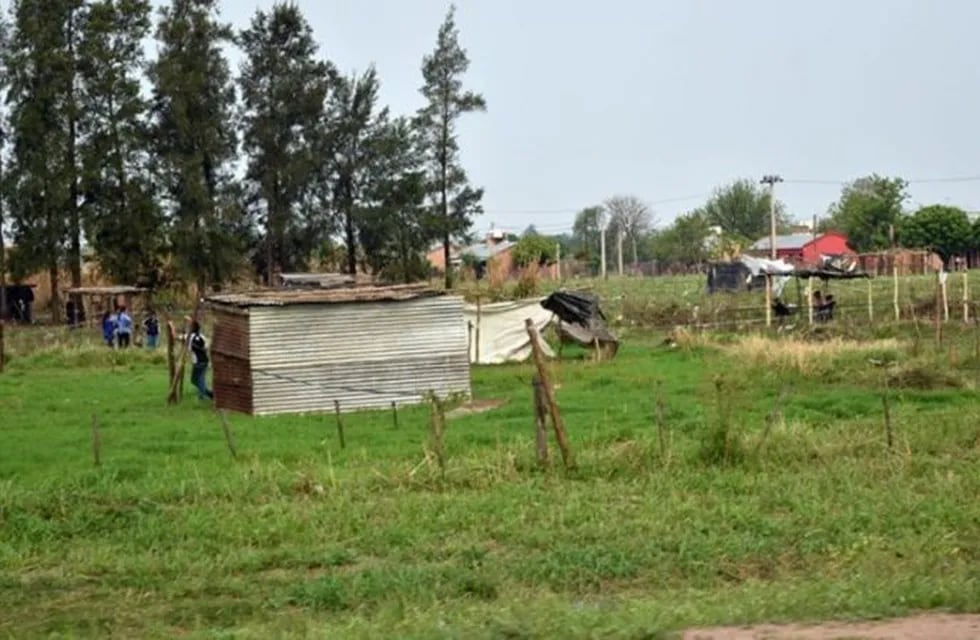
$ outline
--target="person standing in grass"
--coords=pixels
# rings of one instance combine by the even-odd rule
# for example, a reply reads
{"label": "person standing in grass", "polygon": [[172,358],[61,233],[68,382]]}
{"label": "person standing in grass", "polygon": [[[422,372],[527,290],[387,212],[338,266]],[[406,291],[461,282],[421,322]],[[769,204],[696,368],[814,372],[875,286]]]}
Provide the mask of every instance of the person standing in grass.
{"label": "person standing in grass", "polygon": [[191,381],[198,391],[198,398],[202,400],[207,399],[213,399],[213,392],[207,387],[206,380],[206,374],[209,363],[206,341],[201,332],[200,325],[196,320],[191,323],[191,333],[188,340],[189,348],[191,352],[192,362],[192,368]]}
{"label": "person standing in grass", "polygon": [[144,326],[146,337],[146,348],[153,350],[157,347],[159,340],[159,333],[160,329],[159,322],[154,310],[150,309],[148,315],[143,324]]}
{"label": "person standing in grass", "polygon": [[132,317],[128,314],[125,306],[119,308],[117,323],[118,343],[120,348],[128,348],[131,343],[134,325]]}
{"label": "person standing in grass", "polygon": [[104,343],[110,348],[114,348],[116,330],[114,317],[110,311],[106,310],[103,315],[102,320],[102,328]]}

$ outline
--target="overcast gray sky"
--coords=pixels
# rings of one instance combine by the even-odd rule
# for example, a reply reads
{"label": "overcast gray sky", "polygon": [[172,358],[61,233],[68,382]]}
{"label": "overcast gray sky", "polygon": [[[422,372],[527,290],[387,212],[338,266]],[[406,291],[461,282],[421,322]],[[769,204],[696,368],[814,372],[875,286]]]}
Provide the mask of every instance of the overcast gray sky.
{"label": "overcast gray sky", "polygon": [[[973,0],[604,0],[458,0],[458,22],[473,65],[465,84],[486,96],[489,112],[467,116],[461,125],[463,160],[473,182],[486,188],[485,213],[477,228],[494,224],[519,231],[532,222],[546,232],[569,229],[576,210],[618,193],[634,194],[651,203],[661,225],[699,204],[714,187],[732,179],[779,172],[788,182],[777,189],[793,217],[804,218],[823,213],[839,192],[840,184],[792,184],[790,180],[837,181],[875,172],[918,180],[980,175],[980,37],[980,2]],[[347,72],[376,64],[383,82],[382,97],[397,112],[408,113],[420,106],[420,58],[432,49],[438,27],[449,5],[444,0],[297,0],[321,41],[322,54]],[[913,183],[912,203],[949,203],[980,211],[980,181]],[[224,1],[223,17],[240,29],[258,7],[271,7],[271,0]]]}

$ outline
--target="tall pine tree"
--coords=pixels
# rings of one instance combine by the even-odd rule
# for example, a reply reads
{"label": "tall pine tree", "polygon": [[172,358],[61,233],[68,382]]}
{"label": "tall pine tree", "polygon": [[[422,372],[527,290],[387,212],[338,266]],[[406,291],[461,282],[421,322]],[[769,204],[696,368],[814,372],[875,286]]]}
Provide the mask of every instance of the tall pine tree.
{"label": "tall pine tree", "polygon": [[332,147],[331,180],[333,187],[333,204],[339,218],[344,239],[348,272],[354,274],[357,270],[359,218],[367,207],[373,173],[378,159],[379,141],[388,118],[387,109],[377,110],[378,95],[380,83],[375,70],[371,68],[362,75],[338,78],[335,89],[331,95],[328,109],[333,142]]}
{"label": "tall pine tree", "polygon": [[117,281],[150,285],[157,285],[164,234],[162,215],[154,197],[147,101],[142,97],[140,84],[145,64],[142,40],[151,32],[149,0],[98,0],[90,4],[82,33],[79,70],[82,81],[80,96],[82,142],[80,152],[83,170],[83,215],[85,234],[95,251],[103,271]]}
{"label": "tall pine tree", "polygon": [[334,72],[330,65],[316,58],[317,48],[312,30],[300,11],[294,4],[276,4],[270,12],[257,11],[249,28],[240,34],[239,41],[245,55],[240,80],[243,104],[244,149],[248,157],[247,182],[250,201],[263,209],[266,229],[263,260],[267,284],[272,285],[275,270],[304,267],[321,237],[310,195],[321,172],[317,169],[326,161],[319,152],[324,148],[325,125],[325,101]]}
{"label": "tall pine tree", "polygon": [[78,207],[78,170],[76,154],[78,106],[76,100],[77,86],[76,51],[82,8],[81,0],[17,0],[12,7],[13,25],[5,55],[5,66],[9,82],[10,132],[13,147],[7,187],[13,236],[16,245],[13,268],[21,276],[42,268],[48,271],[51,286],[52,310],[56,318],[60,308],[59,267],[68,261],[73,285],[78,286],[81,280],[81,228]]}
{"label": "tall pine tree", "polygon": [[445,285],[450,289],[453,285],[450,249],[452,238],[463,235],[471,227],[474,214],[478,212],[483,190],[469,188],[466,174],[460,162],[456,123],[463,114],[486,110],[486,102],[482,95],[463,90],[462,79],[470,65],[466,51],[459,44],[459,33],[455,21],[455,7],[452,6],[439,30],[435,51],[424,58],[422,68],[424,84],[420,91],[429,103],[419,111],[417,121],[426,145],[435,213],[434,230],[443,244],[445,263]]}
{"label": "tall pine tree", "polygon": [[231,165],[236,153],[235,93],[228,62],[221,48],[232,41],[232,29],[218,20],[218,0],[174,0],[161,10],[156,32],[160,53],[150,72],[154,88],[153,106],[154,132],[169,206],[171,247],[178,267],[185,275],[195,279],[200,291],[209,283],[219,283],[229,278],[240,263],[243,218],[241,209],[229,196],[234,190]]}

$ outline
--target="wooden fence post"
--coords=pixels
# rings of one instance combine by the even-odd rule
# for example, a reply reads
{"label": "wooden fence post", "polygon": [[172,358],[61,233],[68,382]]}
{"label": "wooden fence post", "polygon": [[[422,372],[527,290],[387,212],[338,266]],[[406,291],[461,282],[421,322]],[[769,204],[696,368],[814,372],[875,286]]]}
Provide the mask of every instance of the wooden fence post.
{"label": "wooden fence post", "polygon": [[538,377],[532,378],[532,389],[534,405],[535,421],[535,436],[537,461],[540,467],[545,468],[549,467],[549,453],[547,439],[547,415],[548,413],[541,383]]}
{"label": "wooden fence post", "polygon": [[92,413],[91,430],[92,442],[94,465],[97,467],[101,466],[101,435],[96,414]]}
{"label": "wooden fence post", "polygon": [[540,336],[532,320],[528,318],[525,323],[527,332],[530,338],[534,360],[538,373],[538,377],[542,386],[563,460],[564,466],[568,469],[574,468],[574,461],[559,409],[549,377],[542,347],[540,343]]}
{"label": "wooden fence post", "polygon": [[963,273],[963,319],[964,323],[969,323],[969,279],[968,277],[969,273],[966,269]]}
{"label": "wooden fence post", "polygon": [[891,417],[889,397],[888,385],[886,380],[885,388],[882,394],[883,412],[886,436],[886,443],[890,451],[893,446],[893,434]]}
{"label": "wooden fence post", "polygon": [[869,278],[867,282],[867,295],[868,311],[869,321],[873,326],[874,320],[873,293],[872,280]]}
{"label": "wooden fence post", "polygon": [[807,294],[808,316],[808,321],[811,326],[814,324],[814,318],[813,277],[809,276],[807,283]]}
{"label": "wooden fence post", "polygon": [[477,309],[475,333],[475,364],[480,364],[480,346],[481,334],[482,312],[482,305],[481,296],[478,295],[476,303]]}
{"label": "wooden fence post", "polygon": [[771,275],[767,274],[765,276],[766,283],[765,292],[765,300],[766,308],[765,313],[766,327],[769,328],[772,324],[772,312],[773,294],[772,279]]}
{"label": "wooden fence post", "polygon": [[948,291],[948,273],[941,271],[940,278],[944,318],[944,322],[949,322],[950,316],[950,311]]}
{"label": "wooden fence post", "polygon": [[341,415],[339,399],[334,401],[335,412],[337,431],[341,449],[345,449],[346,446],[343,421]]}
{"label": "wooden fence post", "polygon": [[398,414],[397,405],[395,401],[391,401],[391,407],[393,419],[393,426],[396,431],[399,427],[398,420]]}
{"label": "wooden fence post", "polygon": [[935,337],[937,346],[941,347],[943,342],[942,319],[942,274],[940,270],[937,274],[935,297],[935,311],[934,315],[935,327]]}
{"label": "wooden fence post", "polygon": [[894,257],[893,260],[893,298],[895,317],[896,322],[900,321],[901,317],[901,314],[899,298],[899,285],[898,268],[896,264],[894,264]]}

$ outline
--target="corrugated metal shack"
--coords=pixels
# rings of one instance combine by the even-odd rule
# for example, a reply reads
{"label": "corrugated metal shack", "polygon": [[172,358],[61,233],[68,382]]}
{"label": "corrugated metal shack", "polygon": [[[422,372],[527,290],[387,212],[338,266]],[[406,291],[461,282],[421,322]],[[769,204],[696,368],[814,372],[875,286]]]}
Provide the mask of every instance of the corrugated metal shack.
{"label": "corrugated metal shack", "polygon": [[238,294],[216,295],[206,299],[215,319],[211,346],[216,407],[256,415],[333,411],[338,400],[342,411],[388,407],[392,404],[419,403],[430,390],[441,396],[470,393],[467,335],[460,299],[418,286],[394,286],[303,290],[267,290]]}

